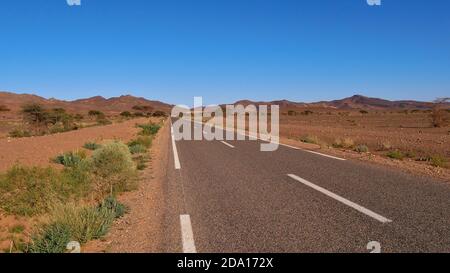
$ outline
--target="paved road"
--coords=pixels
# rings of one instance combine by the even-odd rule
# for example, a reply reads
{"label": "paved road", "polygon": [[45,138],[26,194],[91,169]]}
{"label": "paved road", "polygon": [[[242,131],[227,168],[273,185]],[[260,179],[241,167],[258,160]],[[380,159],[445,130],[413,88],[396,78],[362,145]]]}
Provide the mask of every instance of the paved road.
{"label": "paved road", "polygon": [[344,161],[284,146],[273,152],[260,152],[260,141],[183,141],[172,141],[166,187],[166,249],[170,252],[289,252],[371,252],[366,248],[370,241],[380,242],[382,252],[450,252],[450,183],[406,174],[395,170],[350,160]]}

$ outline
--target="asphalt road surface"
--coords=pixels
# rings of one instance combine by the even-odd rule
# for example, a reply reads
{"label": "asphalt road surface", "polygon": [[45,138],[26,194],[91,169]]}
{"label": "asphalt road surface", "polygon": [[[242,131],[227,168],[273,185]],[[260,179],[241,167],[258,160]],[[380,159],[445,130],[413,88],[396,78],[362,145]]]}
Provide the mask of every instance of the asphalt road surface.
{"label": "asphalt road surface", "polygon": [[393,169],[350,160],[342,160],[282,145],[275,152],[260,152],[261,141],[194,141],[184,140],[176,141],[172,139],[165,192],[166,198],[166,251],[171,252],[196,252],[200,253],[247,252],[255,253],[274,252],[369,252],[373,251],[390,252],[450,252],[450,184],[446,182],[407,174]]}

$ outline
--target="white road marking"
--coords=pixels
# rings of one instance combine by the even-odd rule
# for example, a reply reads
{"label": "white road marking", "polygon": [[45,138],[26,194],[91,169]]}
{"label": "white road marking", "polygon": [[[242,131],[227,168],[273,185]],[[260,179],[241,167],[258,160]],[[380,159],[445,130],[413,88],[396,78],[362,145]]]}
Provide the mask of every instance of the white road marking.
{"label": "white road marking", "polygon": [[[274,142],[270,142],[276,144],[290,148],[297,150],[299,150],[314,154],[322,156],[329,158],[338,160],[342,161],[346,161],[346,159],[321,153],[293,146],[286,144]],[[269,142],[258,136],[252,135],[248,133],[246,133],[242,134],[241,132],[237,131],[237,135],[238,134],[245,136],[253,137],[262,141],[264,141]],[[232,131],[232,129],[228,128],[224,128],[220,126],[216,126],[216,128],[221,129],[227,131]],[[193,121],[195,123],[199,123],[194,121]],[[204,133],[206,133],[205,130]]]}
{"label": "white road marking", "polygon": [[236,148],[234,146],[224,141],[219,141],[222,143],[227,146],[231,148]]}
{"label": "white road marking", "polygon": [[172,141],[173,153],[174,159],[175,169],[181,169],[181,166],[180,161],[178,155],[175,139],[174,134],[173,127],[171,127],[171,135]]}
{"label": "white road marking", "polygon": [[309,150],[303,149],[302,149],[303,151],[319,155],[330,158],[342,161],[346,161],[346,159],[341,158],[325,154]]}
{"label": "white road marking", "polygon": [[393,221],[391,220],[390,220],[376,213],[357,204],[344,198],[329,191],[308,181],[297,176],[292,174],[288,174],[289,177],[300,182],[305,185],[310,187],[336,200],[344,204],[353,208],[358,211],[379,221],[383,223],[389,223]]}
{"label": "white road marking", "polygon": [[191,222],[190,217],[190,216],[186,214],[184,215],[180,215],[181,230],[183,253],[196,253],[196,249],[194,239]]}

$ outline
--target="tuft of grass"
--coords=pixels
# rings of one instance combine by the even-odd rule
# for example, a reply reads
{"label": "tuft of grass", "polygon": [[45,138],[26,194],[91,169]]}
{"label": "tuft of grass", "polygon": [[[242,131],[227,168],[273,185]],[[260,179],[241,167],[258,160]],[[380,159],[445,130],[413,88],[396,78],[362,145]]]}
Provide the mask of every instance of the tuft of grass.
{"label": "tuft of grass", "polygon": [[140,170],[144,170],[147,166],[148,161],[149,163],[149,157],[146,155],[140,155],[134,158],[135,163],[136,161],[137,169]]}
{"label": "tuft of grass", "polygon": [[345,138],[340,138],[336,139],[334,143],[331,145],[335,148],[340,148],[349,149],[353,148],[355,144],[354,143],[353,139],[347,137]]}
{"label": "tuft of grass", "polygon": [[406,157],[405,156],[401,151],[397,150],[393,151],[391,151],[386,154],[386,156],[393,159],[402,160]]}
{"label": "tuft of grass", "polygon": [[151,123],[149,124],[141,124],[137,126],[143,130],[138,134],[145,136],[149,136],[156,135],[160,129],[161,127],[161,125]]}
{"label": "tuft of grass", "polygon": [[25,130],[21,130],[18,129],[14,130],[10,132],[9,131],[9,136],[13,138],[17,138],[30,137],[32,135],[30,131]]}
{"label": "tuft of grass", "polygon": [[141,136],[136,139],[129,142],[128,145],[129,147],[137,145],[141,145],[147,148],[147,149],[151,147],[152,143],[152,138],[149,136]]}
{"label": "tuft of grass", "polygon": [[98,149],[101,148],[101,145],[94,142],[88,142],[86,143],[82,146],[86,149],[91,150],[93,151]]}
{"label": "tuft of grass", "polygon": [[93,207],[79,206],[72,204],[56,206],[51,216],[52,222],[42,226],[33,236],[30,252],[35,253],[62,253],[66,251],[67,244],[71,241],[76,241],[83,244],[91,240],[98,239],[106,235],[115,219],[122,217],[128,210],[126,206],[118,202],[113,196],[109,196],[98,205]]}
{"label": "tuft of grass", "polygon": [[357,145],[354,150],[357,152],[362,153],[368,153],[369,151],[369,150],[368,146],[361,144],[362,145]]}
{"label": "tuft of grass", "polygon": [[300,141],[306,143],[315,144],[319,144],[320,142],[317,136],[309,135],[304,136],[300,137]]}
{"label": "tuft of grass", "polygon": [[147,148],[144,145],[140,144],[135,144],[131,146],[129,146],[130,153],[132,154],[136,154],[145,153],[147,152]]}
{"label": "tuft of grass", "polygon": [[440,155],[434,155],[429,158],[429,160],[430,164],[435,167],[447,168],[447,162],[446,158]]}
{"label": "tuft of grass", "polygon": [[32,253],[65,253],[67,244],[71,241],[71,232],[70,227],[66,224],[56,222],[51,224],[44,226],[40,232],[32,237],[32,244],[29,251]]}
{"label": "tuft of grass", "polygon": [[59,155],[53,159],[52,158],[52,162],[63,165],[66,167],[73,167],[81,163],[82,160],[86,159],[87,155],[84,151],[78,151],[74,152],[69,152]]}
{"label": "tuft of grass", "polygon": [[64,188],[61,182],[60,175],[57,171],[51,168],[47,168],[14,166],[7,173],[0,176],[0,207],[8,213],[26,216],[31,216],[47,212],[51,204],[56,202],[65,200]]}

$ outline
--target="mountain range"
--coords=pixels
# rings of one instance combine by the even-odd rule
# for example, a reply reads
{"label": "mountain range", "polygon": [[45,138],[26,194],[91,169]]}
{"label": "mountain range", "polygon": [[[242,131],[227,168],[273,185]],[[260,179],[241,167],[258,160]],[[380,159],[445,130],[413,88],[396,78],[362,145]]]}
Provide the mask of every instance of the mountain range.
{"label": "mountain range", "polygon": [[[128,95],[110,98],[106,98],[99,96],[71,101],[60,100],[52,98],[48,99],[36,95],[28,94],[19,94],[8,92],[0,92],[0,105],[12,111],[20,110],[22,105],[32,103],[37,103],[49,108],[53,108],[62,107],[70,111],[79,112],[85,112],[91,110],[97,110],[109,113],[115,113],[123,111],[132,111],[134,106],[150,106],[152,109],[170,112],[172,105],[159,101],[149,100],[145,98]],[[296,102],[285,100],[266,102],[256,102],[248,100],[241,100],[234,103],[244,105],[253,104],[257,105],[268,104],[274,104],[279,105],[283,109],[311,107],[316,108],[341,109],[345,110],[358,109],[374,110],[393,109],[430,109],[434,103],[409,100],[393,101],[376,98],[372,98],[361,95],[356,95],[341,100],[323,101],[311,103]]]}

